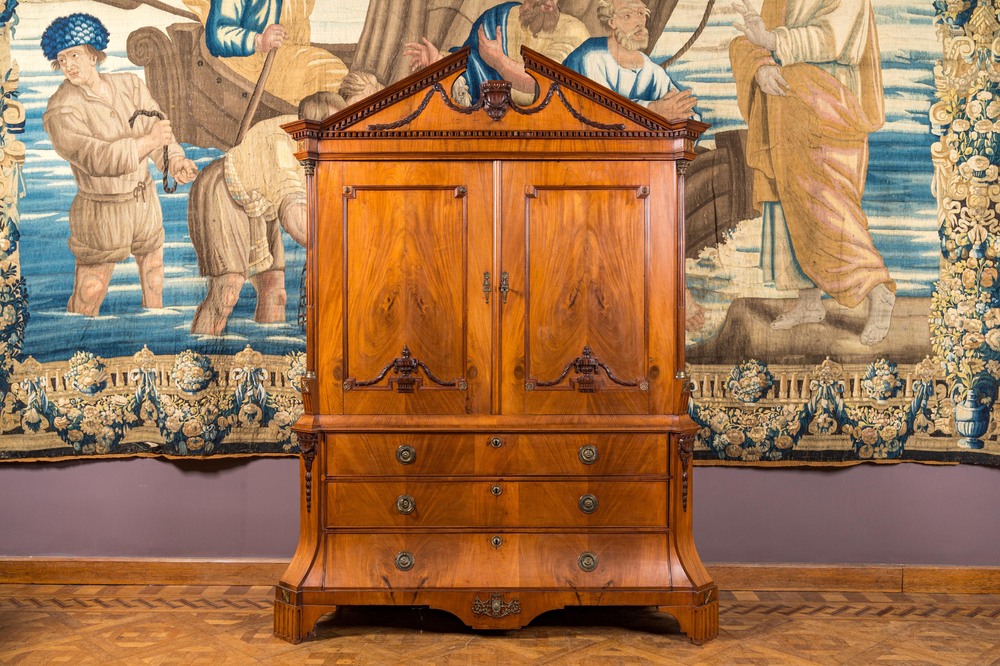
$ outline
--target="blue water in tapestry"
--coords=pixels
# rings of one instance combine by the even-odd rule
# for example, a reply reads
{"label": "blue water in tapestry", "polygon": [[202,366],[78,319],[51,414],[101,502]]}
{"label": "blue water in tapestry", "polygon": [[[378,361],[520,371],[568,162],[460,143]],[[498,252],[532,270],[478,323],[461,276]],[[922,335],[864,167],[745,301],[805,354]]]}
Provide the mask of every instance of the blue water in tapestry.
{"label": "blue water in tapestry", "polygon": [[[91,351],[107,358],[132,355],[146,344],[154,354],[172,355],[187,349],[214,354],[234,354],[249,344],[258,351],[272,355],[305,348],[296,320],[304,251],[286,236],[287,324],[259,325],[252,320],[256,294],[246,284],[223,337],[190,336],[189,330],[195,309],[207,292],[187,232],[187,185],[170,195],[160,193],[166,231],[164,309],[143,312],[136,264],[131,259],[116,267],[107,298],[97,319],[67,314],[64,309],[72,289],[74,260],[67,246],[69,206],[76,188],[68,164],[54,153],[40,122],[49,97],[62,80],[62,75],[51,71],[39,52],[37,37],[42,27],[22,23],[12,51],[21,68],[21,97],[27,111],[25,180],[28,193],[21,205],[21,263],[28,284],[30,315],[24,352],[41,361],[65,361],[77,350]],[[864,203],[875,239],[902,296],[928,297],[940,271],[935,204],[931,191],[930,129],[927,114],[934,93],[932,69],[937,57],[931,7],[910,6],[900,0],[876,2],[883,64],[887,125],[871,137],[869,173]],[[693,89],[699,98],[698,112],[712,127],[704,138],[709,143],[715,132],[745,126],[734,101],[735,91],[728,63],[728,42],[734,35],[729,15],[714,15],[695,48],[670,68],[670,75],[683,87]],[[703,4],[681,2],[654,54],[663,60],[688,37],[700,19]],[[734,295],[726,290],[728,276],[711,268],[707,274],[689,274],[689,284],[699,297],[722,304]],[[106,71],[141,71],[130,63],[121,49],[110,50]],[[184,146],[201,168],[220,155],[216,150]],[[738,248],[741,254],[759,252],[758,239]],[[153,171],[154,181],[160,183],[160,173]]]}
{"label": "blue water in tapestry", "polygon": [[[78,350],[90,351],[104,358],[130,356],[146,345],[156,355],[172,355],[187,349],[210,354],[235,354],[249,344],[258,352],[280,355],[305,348],[297,320],[304,251],[285,234],[287,304],[287,323],[262,325],[252,321],[257,297],[247,282],[222,337],[192,336],[189,331],[195,310],[207,292],[206,281],[198,273],[197,260],[187,229],[187,202],[190,185],[179,187],[173,195],[162,192],[162,176],[154,166],[151,172],[160,197],[165,227],[163,309],[143,311],[137,268],[133,258],[117,265],[98,318],[66,313],[66,305],[73,286],[74,258],[66,243],[69,235],[68,210],[77,189],[68,163],[54,152],[41,122],[49,98],[64,76],[47,68],[48,63],[39,57],[37,42],[14,43],[13,56],[21,65],[21,96],[27,115],[26,133],[20,137],[28,148],[23,172],[27,193],[21,204],[21,265],[28,286],[30,319],[27,326],[24,353],[42,362],[67,360]],[[186,153],[201,169],[221,155],[219,150],[184,146]],[[107,71],[142,71],[132,66],[121,52],[110,51]]]}

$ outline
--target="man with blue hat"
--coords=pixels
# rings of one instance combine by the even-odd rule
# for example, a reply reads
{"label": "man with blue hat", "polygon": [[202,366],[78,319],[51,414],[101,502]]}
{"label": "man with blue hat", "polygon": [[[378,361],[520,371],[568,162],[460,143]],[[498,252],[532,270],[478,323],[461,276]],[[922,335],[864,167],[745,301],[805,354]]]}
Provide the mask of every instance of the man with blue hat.
{"label": "man with blue hat", "polygon": [[67,311],[96,317],[105,296],[115,265],[134,255],[139,270],[143,308],[162,308],[164,234],[161,208],[146,161],[151,158],[161,171],[168,169],[179,184],[192,181],[198,169],[174,140],[170,125],[142,81],[132,73],[100,73],[98,67],[105,61],[109,34],[100,20],[90,14],[78,13],[55,19],[43,33],[41,43],[43,54],[66,78],[50,99],[42,121],[57,154],[69,161],[79,190],[69,210],[69,246],[76,259],[73,291],[67,306]]}

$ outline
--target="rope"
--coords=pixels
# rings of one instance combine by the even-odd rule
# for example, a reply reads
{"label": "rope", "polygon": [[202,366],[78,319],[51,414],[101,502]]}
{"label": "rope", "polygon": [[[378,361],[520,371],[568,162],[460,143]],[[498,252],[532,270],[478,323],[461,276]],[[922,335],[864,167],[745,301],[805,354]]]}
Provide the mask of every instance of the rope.
{"label": "rope", "polygon": [[[169,146],[165,145],[163,148],[163,161],[164,165],[163,172],[163,188],[166,193],[172,193],[176,191],[177,187],[176,180],[173,185],[168,185],[169,171]],[[133,129],[135,120],[140,116],[153,117],[162,120],[166,120],[164,114],[155,110],[136,110],[129,120],[129,126]]]}
{"label": "rope", "polygon": [[665,68],[671,65],[686,53],[702,34],[706,27],[709,18],[716,0],[708,0],[706,8],[700,24],[692,35],[682,47],[672,56],[661,65]]}

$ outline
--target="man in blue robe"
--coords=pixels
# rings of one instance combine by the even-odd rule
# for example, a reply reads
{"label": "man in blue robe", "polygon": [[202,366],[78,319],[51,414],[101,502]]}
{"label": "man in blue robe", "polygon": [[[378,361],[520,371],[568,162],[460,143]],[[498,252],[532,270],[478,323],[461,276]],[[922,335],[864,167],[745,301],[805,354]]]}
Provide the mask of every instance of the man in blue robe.
{"label": "man in blue robe", "polygon": [[697,100],[689,91],[679,91],[662,67],[654,63],[643,51],[649,44],[649,35],[645,24],[650,13],[642,0],[600,0],[597,10],[601,25],[609,32],[609,36],[591,38],[582,44],[566,58],[563,64],[631,100],[669,119],[686,119],[692,117],[692,111]]}
{"label": "man in blue robe", "polygon": [[287,30],[279,24],[282,5],[282,0],[212,0],[206,23],[206,42],[209,52],[216,57],[244,57],[259,52],[265,53],[282,45],[287,36]]}
{"label": "man in blue robe", "polygon": [[207,8],[205,19],[205,39],[209,52],[216,57],[225,58],[225,66],[239,77],[253,84],[260,76],[267,57],[272,57],[271,70],[265,82],[265,91],[291,104],[297,104],[304,97],[316,91],[336,92],[349,69],[341,59],[324,49],[312,46],[310,18],[317,0],[211,0],[209,7],[203,0],[198,5],[189,0],[193,7]]}
{"label": "man in blue robe", "polygon": [[[561,63],[566,56],[589,37],[588,29],[579,19],[559,11],[558,0],[524,0],[524,2],[507,2],[488,9],[474,22],[468,38],[463,45],[471,48],[465,77],[468,87],[469,103],[474,104],[479,99],[481,83],[488,80],[506,80],[512,82],[512,100],[524,106],[535,100],[537,83],[525,70],[520,53],[523,45]],[[419,43],[407,43],[403,52],[410,58],[412,70],[428,65],[443,57],[438,49],[425,38]]]}

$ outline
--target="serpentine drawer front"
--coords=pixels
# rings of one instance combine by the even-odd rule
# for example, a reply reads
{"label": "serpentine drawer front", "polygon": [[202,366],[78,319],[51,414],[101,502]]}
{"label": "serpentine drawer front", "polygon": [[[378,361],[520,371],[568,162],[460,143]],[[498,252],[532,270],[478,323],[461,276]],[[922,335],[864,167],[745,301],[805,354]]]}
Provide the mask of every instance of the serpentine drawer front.
{"label": "serpentine drawer front", "polygon": [[[552,580],[578,588],[621,589],[669,585],[669,569],[656,565],[668,556],[666,534],[613,534],[597,535],[502,532],[425,534],[424,533],[344,534],[326,535],[330,563],[325,572],[325,587],[331,589],[365,588],[401,590],[428,587],[460,588],[481,587],[512,588],[524,587],[541,588],[552,587]],[[492,540],[497,535],[503,540],[498,547]],[[397,559],[401,552],[405,554],[401,562]]]}

